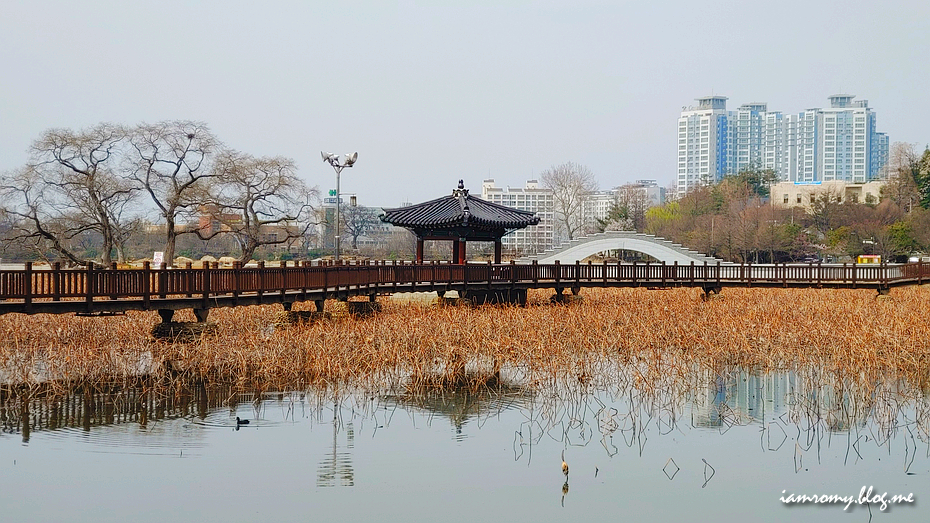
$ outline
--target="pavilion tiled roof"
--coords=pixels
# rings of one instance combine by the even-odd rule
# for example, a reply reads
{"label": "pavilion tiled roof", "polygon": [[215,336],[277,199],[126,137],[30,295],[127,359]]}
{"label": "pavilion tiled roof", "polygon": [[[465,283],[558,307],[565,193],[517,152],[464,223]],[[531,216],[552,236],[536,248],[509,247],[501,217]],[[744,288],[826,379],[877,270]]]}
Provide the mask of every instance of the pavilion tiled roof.
{"label": "pavilion tiled roof", "polygon": [[379,217],[384,222],[397,226],[418,229],[438,229],[456,227],[470,227],[478,229],[516,229],[538,224],[540,219],[533,212],[525,211],[489,202],[469,194],[460,181],[459,188],[450,195],[425,202],[404,207],[389,209],[384,209],[385,213]]}

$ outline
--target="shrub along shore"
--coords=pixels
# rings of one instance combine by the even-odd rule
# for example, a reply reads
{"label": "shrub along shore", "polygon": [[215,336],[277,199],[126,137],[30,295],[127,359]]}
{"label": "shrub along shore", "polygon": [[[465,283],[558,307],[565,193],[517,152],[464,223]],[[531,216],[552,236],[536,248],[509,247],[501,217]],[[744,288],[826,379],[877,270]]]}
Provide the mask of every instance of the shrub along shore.
{"label": "shrub along shore", "polygon": [[[281,306],[222,308],[210,312],[210,321],[217,325],[192,341],[168,341],[153,339],[152,328],[159,320],[155,312],[129,312],[125,316],[103,317],[7,314],[0,317],[0,390],[49,386],[65,388],[93,383],[184,376],[213,381],[236,381],[254,387],[294,390],[397,378],[424,383],[460,384],[461,373],[468,365],[470,384],[483,387],[503,367],[518,368],[531,379],[568,373],[583,381],[603,371],[603,361],[636,362],[667,373],[669,364],[715,368],[729,364],[764,370],[785,370],[808,364],[867,383],[890,375],[925,389],[930,378],[930,286],[893,289],[890,298],[878,299],[871,290],[726,289],[719,298],[704,302],[696,289],[585,289],[582,300],[565,305],[548,303],[550,291],[531,291],[528,306],[441,307],[379,298],[383,310],[363,319],[335,312],[307,322],[281,325]],[[181,311],[175,320],[195,321],[191,311]],[[311,310],[312,303],[295,305],[295,310]],[[337,302],[326,302],[327,309],[339,310]]]}

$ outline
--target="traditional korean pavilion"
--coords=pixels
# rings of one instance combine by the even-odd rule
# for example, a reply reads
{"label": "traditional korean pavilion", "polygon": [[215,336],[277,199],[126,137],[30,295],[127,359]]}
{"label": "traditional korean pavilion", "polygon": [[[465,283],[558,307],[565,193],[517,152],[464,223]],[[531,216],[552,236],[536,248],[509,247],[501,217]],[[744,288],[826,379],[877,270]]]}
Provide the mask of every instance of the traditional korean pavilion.
{"label": "traditional korean pavilion", "polygon": [[494,242],[494,263],[501,263],[501,238],[509,232],[539,223],[539,219],[533,212],[525,211],[489,202],[471,195],[460,179],[457,189],[450,195],[425,202],[404,207],[388,209],[379,217],[383,222],[410,229],[417,237],[416,260],[418,264],[423,262],[424,240],[444,240],[453,242],[452,259],[454,263],[465,264],[466,242]]}

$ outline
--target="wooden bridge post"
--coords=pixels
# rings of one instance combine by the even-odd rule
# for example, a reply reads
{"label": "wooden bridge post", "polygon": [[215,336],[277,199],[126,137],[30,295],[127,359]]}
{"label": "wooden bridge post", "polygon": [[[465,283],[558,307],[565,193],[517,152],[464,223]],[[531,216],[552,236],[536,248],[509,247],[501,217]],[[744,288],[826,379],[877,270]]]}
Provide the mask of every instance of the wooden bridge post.
{"label": "wooden bridge post", "polygon": [[232,270],[233,272],[233,303],[237,306],[239,302],[239,293],[241,286],[241,276],[242,262],[237,260],[233,262]]}
{"label": "wooden bridge post", "polygon": [[693,259],[690,263],[689,273],[690,275],[690,282],[692,287],[694,286],[695,280],[695,268]]}
{"label": "wooden bridge post", "polygon": [[54,262],[52,267],[53,267],[52,279],[53,301],[60,301],[61,297],[61,280],[62,276],[61,269],[61,262]]}
{"label": "wooden bridge post", "polygon": [[93,298],[95,293],[94,286],[95,288],[94,263],[89,261],[87,264],[85,275],[85,294],[86,312],[92,312],[93,308]]}
{"label": "wooden bridge post", "polygon": [[[887,280],[887,267],[885,259],[883,258],[880,265],[881,277],[880,279],[881,283],[881,289],[888,289]],[[882,294],[880,289],[879,293]]]}
{"label": "wooden bridge post", "polygon": [[918,260],[917,264],[918,284],[918,285],[922,285],[923,267],[922,257]]}
{"label": "wooden bridge post", "polygon": [[150,295],[151,291],[151,267],[149,261],[144,261],[142,269],[142,288],[143,310],[149,310],[151,297]]}
{"label": "wooden bridge post", "polygon": [[193,271],[192,262],[185,262],[185,271],[186,293],[187,297],[192,297],[193,293],[194,283],[194,275]]}
{"label": "wooden bridge post", "polygon": [[[559,260],[555,260],[554,264],[555,266],[554,271],[555,269],[555,279],[556,289],[560,289],[561,269]],[[562,291],[557,291],[560,292]]]}
{"label": "wooden bridge post", "polygon": [[262,298],[265,287],[265,265],[264,261],[259,261],[258,264],[259,285],[258,287],[257,294],[259,305],[262,301]]}
{"label": "wooden bridge post", "polygon": [[605,259],[602,264],[602,280],[604,284],[605,289],[606,288],[608,279],[608,264],[606,260],[607,259]]}
{"label": "wooden bridge post", "polygon": [[[581,269],[580,260],[576,260],[575,267],[575,276],[576,284],[573,288],[573,290],[576,288],[580,289],[581,271]],[[575,292],[573,292],[573,294],[578,294]]]}
{"label": "wooden bridge post", "polygon": [[106,276],[110,294],[110,299],[114,300],[118,299],[117,287],[118,283],[118,266],[116,262],[111,262],[110,271],[109,273],[105,273]]}
{"label": "wooden bridge post", "polygon": [[665,261],[663,259],[661,267],[661,282],[663,287],[667,286],[666,285],[666,280],[667,266]]}
{"label": "wooden bridge post", "polygon": [[538,284],[539,276],[538,264],[538,260],[533,259],[535,260],[532,260],[532,277],[534,285]]}
{"label": "wooden bridge post", "polygon": [[329,286],[328,279],[329,281],[329,271],[325,266],[321,266],[322,273],[323,277],[323,297],[324,301],[328,296]]}
{"label": "wooden bridge post", "polygon": [[158,278],[158,284],[159,296],[161,299],[165,299],[167,294],[168,281],[167,264],[164,262],[162,262],[159,267]]}
{"label": "wooden bridge post", "polygon": [[33,268],[31,260],[24,263],[25,268],[23,285],[25,312],[31,312],[32,308],[33,292],[32,278],[33,274]]}
{"label": "wooden bridge post", "polygon": [[209,299],[211,283],[211,275],[210,266],[209,262],[205,262],[202,266],[203,285],[202,304],[202,309],[209,309]]}
{"label": "wooden bridge post", "polygon": [[516,265],[515,260],[511,259],[510,262],[511,285],[511,288],[514,288],[516,281]]}
{"label": "wooden bridge post", "polygon": [[857,282],[858,270],[857,263],[853,261],[852,266],[852,288],[855,289],[856,287]]}
{"label": "wooden bridge post", "polygon": [[492,289],[493,269],[492,263],[490,259],[487,264],[488,273],[487,288],[489,291]]}
{"label": "wooden bridge post", "polygon": [[819,259],[818,261],[817,272],[817,284],[818,288],[822,287],[822,263]]}

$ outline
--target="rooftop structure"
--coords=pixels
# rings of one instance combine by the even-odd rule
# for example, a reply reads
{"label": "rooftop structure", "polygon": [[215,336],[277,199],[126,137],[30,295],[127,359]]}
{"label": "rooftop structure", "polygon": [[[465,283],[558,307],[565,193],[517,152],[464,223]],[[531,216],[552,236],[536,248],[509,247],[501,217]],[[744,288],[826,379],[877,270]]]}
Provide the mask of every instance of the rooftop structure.
{"label": "rooftop structure", "polygon": [[423,262],[423,240],[453,240],[453,260],[457,263],[465,263],[465,245],[467,241],[487,241],[495,243],[495,262],[500,264],[501,252],[501,238],[510,231],[538,224],[540,219],[533,212],[525,211],[486,201],[470,194],[460,179],[457,189],[453,190],[451,195],[421,203],[393,209],[385,209],[385,213],[380,218],[383,222],[410,229],[417,236],[417,262]]}

